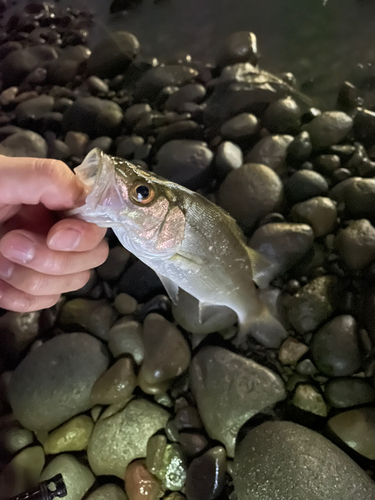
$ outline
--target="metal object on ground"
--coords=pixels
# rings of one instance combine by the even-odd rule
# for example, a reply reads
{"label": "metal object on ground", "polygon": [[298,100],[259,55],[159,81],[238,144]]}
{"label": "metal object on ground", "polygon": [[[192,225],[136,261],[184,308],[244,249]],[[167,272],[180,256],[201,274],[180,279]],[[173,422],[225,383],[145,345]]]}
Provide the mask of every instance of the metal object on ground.
{"label": "metal object on ground", "polygon": [[34,488],[9,500],[51,500],[58,497],[59,498],[65,497],[67,494],[67,490],[62,476],[63,475],[59,474],[48,480],[42,482]]}

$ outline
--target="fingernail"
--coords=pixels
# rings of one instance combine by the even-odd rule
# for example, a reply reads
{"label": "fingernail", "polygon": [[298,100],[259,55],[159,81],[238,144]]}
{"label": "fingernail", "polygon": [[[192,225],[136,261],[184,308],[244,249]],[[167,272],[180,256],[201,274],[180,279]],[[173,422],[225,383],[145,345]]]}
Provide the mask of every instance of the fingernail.
{"label": "fingernail", "polygon": [[9,248],[4,254],[4,256],[12,260],[15,260],[24,264],[28,263],[34,258],[35,254],[35,249],[36,245],[34,240],[25,235],[21,234],[17,234],[12,236],[12,243]]}
{"label": "fingernail", "polygon": [[80,232],[74,229],[65,229],[60,231],[53,235],[49,242],[49,247],[58,250],[63,250],[67,251],[72,250],[76,248],[80,242],[82,236]]}
{"label": "fingernail", "polygon": [[14,264],[13,264],[9,261],[4,259],[0,259],[0,278],[7,279],[9,279],[11,276],[13,272],[14,268]]}

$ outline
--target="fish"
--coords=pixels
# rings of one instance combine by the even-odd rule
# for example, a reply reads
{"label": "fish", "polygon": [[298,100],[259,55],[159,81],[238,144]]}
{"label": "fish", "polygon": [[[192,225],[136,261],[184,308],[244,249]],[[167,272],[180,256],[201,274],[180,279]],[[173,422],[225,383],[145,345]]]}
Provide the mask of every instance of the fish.
{"label": "fish", "polygon": [[182,186],[162,178],[123,159],[110,156],[96,148],[89,152],[82,164],[74,169],[78,178],[86,184],[90,190],[84,205],[70,211],[69,216],[73,215],[102,227],[110,227],[124,247],[156,272],[173,302],[178,303],[179,289],[184,291],[199,300],[199,320],[205,321],[205,310],[212,310],[212,306],[227,306],[237,314],[241,341],[256,328],[260,337],[264,328],[279,328],[281,337],[285,338],[285,331],[258,296],[258,287],[267,287],[270,264],[266,259],[246,245],[243,234],[233,218],[221,208],[201,195]]}

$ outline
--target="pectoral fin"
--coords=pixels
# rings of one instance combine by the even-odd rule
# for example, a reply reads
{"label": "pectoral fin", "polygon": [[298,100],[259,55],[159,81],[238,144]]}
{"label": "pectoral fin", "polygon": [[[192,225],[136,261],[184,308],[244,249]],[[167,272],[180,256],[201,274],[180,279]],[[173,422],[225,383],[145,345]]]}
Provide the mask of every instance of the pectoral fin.
{"label": "pectoral fin", "polygon": [[273,272],[274,264],[272,263],[262,255],[258,252],[248,247],[247,249],[248,253],[251,263],[253,275],[253,280],[259,288],[265,288],[268,286],[274,275]]}
{"label": "pectoral fin", "polygon": [[179,288],[177,284],[170,279],[162,275],[158,274],[158,276],[167,292],[170,298],[174,304],[177,304],[178,300],[178,296]]}

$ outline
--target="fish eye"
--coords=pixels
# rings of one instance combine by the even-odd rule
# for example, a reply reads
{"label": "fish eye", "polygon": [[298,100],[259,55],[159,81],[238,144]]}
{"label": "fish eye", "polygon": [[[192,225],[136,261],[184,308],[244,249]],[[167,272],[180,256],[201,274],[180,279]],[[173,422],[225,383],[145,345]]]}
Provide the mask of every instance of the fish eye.
{"label": "fish eye", "polygon": [[130,191],[130,196],[133,202],[138,204],[145,205],[149,204],[155,197],[155,190],[151,185],[141,181],[138,181],[133,184]]}

